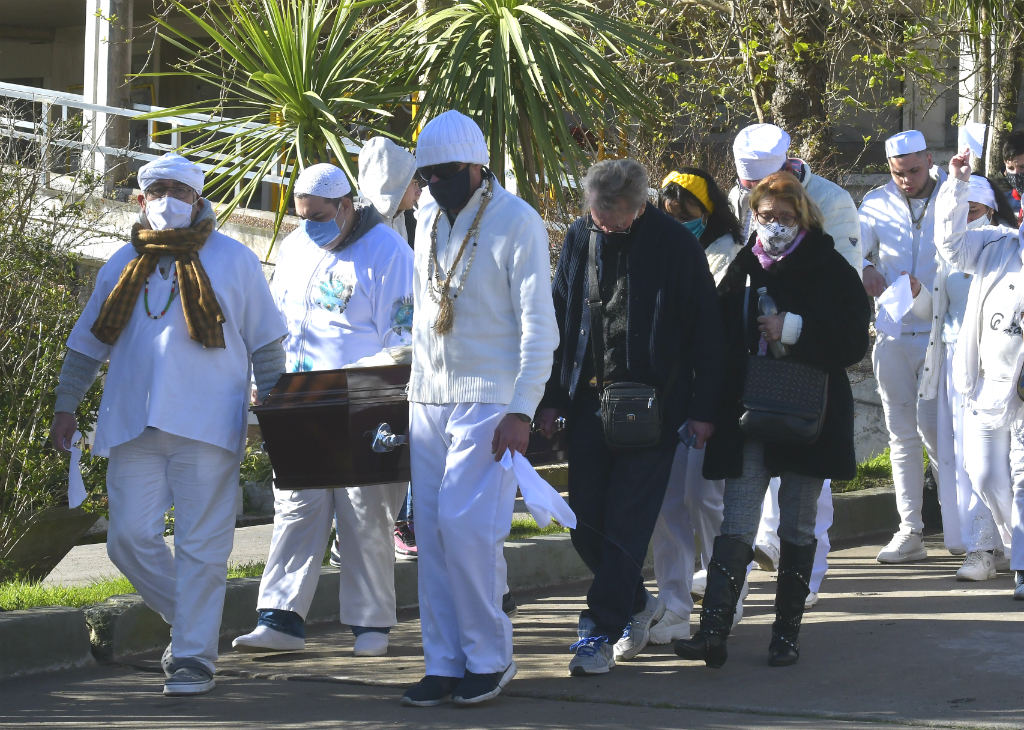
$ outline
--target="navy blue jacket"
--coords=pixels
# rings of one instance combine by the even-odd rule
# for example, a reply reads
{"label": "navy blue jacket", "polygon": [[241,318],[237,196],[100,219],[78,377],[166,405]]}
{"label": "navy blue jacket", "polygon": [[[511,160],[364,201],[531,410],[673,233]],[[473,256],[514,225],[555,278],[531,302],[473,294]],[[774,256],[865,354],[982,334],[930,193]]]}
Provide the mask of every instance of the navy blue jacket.
{"label": "navy blue jacket", "polygon": [[[629,298],[627,324],[627,369],[630,381],[655,386],[665,394],[674,358],[679,357],[678,375],[663,409],[663,432],[666,444],[678,443],[675,431],[688,419],[713,423],[716,417],[725,364],[725,337],[715,285],[704,253],[696,238],[682,225],[649,203],[643,215],[634,222],[627,258]],[[586,216],[569,226],[552,284],[553,298],[561,338],[541,406],[567,410],[575,397],[590,386],[579,382],[584,357],[592,357],[588,344],[590,332],[589,285],[588,281],[589,235]]]}

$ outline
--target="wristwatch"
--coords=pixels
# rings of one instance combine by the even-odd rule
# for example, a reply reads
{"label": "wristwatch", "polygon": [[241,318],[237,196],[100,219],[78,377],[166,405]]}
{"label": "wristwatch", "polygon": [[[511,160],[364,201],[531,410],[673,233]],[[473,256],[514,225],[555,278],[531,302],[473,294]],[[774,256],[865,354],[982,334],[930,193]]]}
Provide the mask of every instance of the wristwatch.
{"label": "wristwatch", "polygon": [[510,414],[515,416],[525,423],[532,423],[532,418],[526,414],[520,413],[514,413]]}

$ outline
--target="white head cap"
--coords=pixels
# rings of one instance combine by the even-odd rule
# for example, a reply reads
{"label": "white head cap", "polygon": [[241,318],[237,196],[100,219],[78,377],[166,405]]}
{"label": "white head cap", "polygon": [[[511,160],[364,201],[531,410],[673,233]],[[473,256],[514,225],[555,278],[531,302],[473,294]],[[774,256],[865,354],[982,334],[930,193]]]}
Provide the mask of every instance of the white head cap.
{"label": "white head cap", "polygon": [[785,131],[773,124],[753,124],[741,130],[734,141],[733,150],[738,178],[745,180],[759,180],[781,169],[787,160],[791,138]]}
{"label": "white head cap", "polygon": [[995,195],[990,183],[984,176],[976,175],[972,175],[969,182],[969,186],[967,197],[968,201],[983,204],[994,210],[997,210],[997,205]]}
{"label": "white head cap", "polygon": [[914,130],[904,131],[889,138],[885,141],[885,149],[887,158],[895,157],[899,156],[927,150],[927,144],[924,136],[920,131]]}
{"label": "white head cap", "polygon": [[341,198],[351,192],[351,186],[344,172],[339,168],[331,164],[319,163],[305,168],[297,178],[294,188],[294,194],[316,195],[324,198],[333,199]]}
{"label": "white head cap", "polygon": [[422,130],[418,136],[415,156],[417,168],[452,162],[487,165],[489,161],[489,154],[483,134],[477,124],[467,116],[455,110],[449,110],[432,119]]}
{"label": "white head cap", "polygon": [[363,146],[359,154],[359,187],[361,194],[365,196],[385,219],[393,218],[417,169],[415,156],[388,138],[379,136],[370,139]]}
{"label": "white head cap", "polygon": [[184,184],[201,194],[204,183],[204,174],[201,168],[176,153],[166,153],[158,159],[148,163],[140,168],[138,175],[139,187],[144,191],[158,180],[163,179],[175,180]]}

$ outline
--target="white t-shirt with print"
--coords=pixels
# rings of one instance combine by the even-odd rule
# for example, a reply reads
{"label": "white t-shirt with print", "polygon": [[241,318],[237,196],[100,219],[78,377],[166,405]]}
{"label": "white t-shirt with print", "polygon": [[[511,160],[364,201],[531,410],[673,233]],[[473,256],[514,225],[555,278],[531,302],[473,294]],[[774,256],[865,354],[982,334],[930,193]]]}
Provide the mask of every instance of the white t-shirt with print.
{"label": "white t-shirt with print", "polygon": [[411,345],[413,301],[413,251],[389,225],[381,223],[364,234],[354,243],[338,251],[325,251],[309,240],[300,229],[289,235],[281,245],[271,286],[275,303],[285,319],[289,331],[284,343],[288,372],[337,369],[388,348]]}
{"label": "white t-shirt with print", "polygon": [[1022,330],[1021,323],[1015,313],[1022,284],[1019,272],[1005,274],[995,285],[982,304],[981,338],[979,347],[980,363],[980,375],[987,380],[1005,382],[1012,380],[1017,375],[1014,371],[1022,341]]}

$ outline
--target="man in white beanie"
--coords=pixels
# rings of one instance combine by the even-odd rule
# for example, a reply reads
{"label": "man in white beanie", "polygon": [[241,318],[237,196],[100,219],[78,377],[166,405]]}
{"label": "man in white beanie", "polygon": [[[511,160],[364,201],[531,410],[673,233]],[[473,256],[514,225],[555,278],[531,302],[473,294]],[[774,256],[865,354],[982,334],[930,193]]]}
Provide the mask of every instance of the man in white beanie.
{"label": "man in white beanie", "polygon": [[360,150],[358,161],[360,194],[372,203],[385,222],[397,232],[410,246],[414,246],[416,219],[413,211],[422,191],[416,173],[415,156],[386,137],[374,137],[367,141]]}
{"label": "man in white beanie", "polygon": [[[742,129],[734,142],[733,149],[738,184],[730,191],[729,200],[742,228],[745,243],[753,229],[753,217],[746,201],[754,187],[766,176],[780,170],[787,170],[800,179],[810,197],[817,203],[823,214],[825,232],[832,237],[837,249],[858,272],[861,267],[860,224],[853,199],[842,187],[811,172],[809,165],[800,159],[789,157],[790,137],[786,131],[773,124],[755,124]],[[780,480],[774,477],[766,494],[762,519],[755,542],[755,557],[761,568],[773,571],[777,568],[780,551],[779,527],[780,517],[778,498]],[[816,603],[820,585],[827,569],[827,556],[830,546],[827,534],[832,522],[833,511],[830,481],[826,480],[819,497],[816,522],[817,547],[808,600],[808,608]]]}
{"label": "man in white beanie", "polygon": [[512,655],[512,624],[501,608],[507,579],[503,547],[510,530],[517,482],[498,462],[507,450],[523,453],[528,445],[531,421],[543,393],[559,338],[551,296],[548,234],[541,218],[527,203],[504,190],[487,167],[488,151],[482,132],[471,118],[450,110],[429,121],[418,137],[416,159],[420,177],[428,183],[433,200],[421,207],[417,235],[414,293],[417,314],[413,324],[413,366],[409,392],[411,465],[419,557],[419,604],[427,676],[403,695],[403,705],[476,704],[495,697],[517,671]]}
{"label": "man in white beanie", "polygon": [[[876,558],[881,563],[899,563],[924,559],[928,556],[922,539],[923,527],[922,513],[924,472],[922,442],[932,464],[937,464],[937,398],[922,398],[919,383],[927,374],[925,360],[933,324],[909,311],[902,319],[900,336],[894,337],[881,331],[877,333],[872,359],[890,439],[890,453],[901,528]],[[933,288],[938,270],[934,240],[935,200],[947,175],[934,164],[923,134],[915,129],[894,135],[884,142],[892,181],[865,194],[860,209],[864,256],[863,284],[869,295],[877,298],[904,273],[912,275],[930,292]]]}
{"label": "man in white beanie", "polygon": [[[284,343],[288,372],[336,369],[379,362],[394,363],[399,352],[412,345],[412,250],[382,219],[373,206],[353,204],[351,187],[343,171],[332,164],[315,164],[302,171],[295,184],[296,211],[303,223],[282,242],[271,287],[275,301],[287,324],[289,333]],[[390,629],[396,622],[393,527],[406,483],[337,489],[275,490],[275,519],[271,546],[257,601],[258,622],[254,632],[236,638],[232,646],[243,651],[290,651],[304,648],[304,622],[314,595],[333,522],[337,520],[340,619],[355,635],[355,656],[383,656],[388,650]]]}
{"label": "man in white beanie", "polygon": [[[55,446],[64,453],[77,437],[75,411],[105,361],[109,361],[92,453],[109,457],[107,480],[109,506],[108,555],[150,606],[172,626],[172,641],[163,656],[164,695],[200,694],[212,690],[229,555],[232,547],[240,464],[245,441],[251,365],[260,399],[267,395],[283,371],[285,326],[275,307],[258,257],[241,243],[214,230],[216,219],[210,203],[202,198],[203,172],[181,156],[170,153],[142,167],[138,175],[142,210],[131,232],[131,243],[119,249],[99,271],[93,293],[70,336],[58,386],[51,437]],[[174,554],[163,540],[164,514],[175,507]]]}

